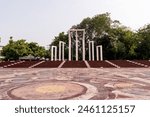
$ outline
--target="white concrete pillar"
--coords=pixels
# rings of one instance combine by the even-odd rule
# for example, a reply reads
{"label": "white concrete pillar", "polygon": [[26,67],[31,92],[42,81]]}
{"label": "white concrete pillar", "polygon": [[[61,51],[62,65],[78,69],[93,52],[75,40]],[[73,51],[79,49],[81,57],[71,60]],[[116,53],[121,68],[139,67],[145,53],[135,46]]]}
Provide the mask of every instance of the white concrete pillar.
{"label": "white concrete pillar", "polygon": [[[100,59],[102,62],[103,58],[103,54],[102,45],[96,47],[97,57],[97,61],[99,61],[99,55],[100,55]],[[100,52],[99,50],[100,47]],[[100,53],[101,54],[99,54],[99,53]]]}
{"label": "white concrete pillar", "polygon": [[55,45],[55,61],[57,61],[57,47]]}
{"label": "white concrete pillar", "polygon": [[64,48],[65,42],[61,41],[59,41],[59,61],[63,60],[64,62]]}
{"label": "white concrete pillar", "polygon": [[62,59],[64,62],[64,45],[63,43],[62,50],[63,50],[62,53]]}
{"label": "white concrete pillar", "polygon": [[82,50],[83,54],[82,59],[84,62],[85,58],[85,30],[83,28],[83,34],[82,45],[83,45],[82,49],[83,51]]}
{"label": "white concrete pillar", "polygon": [[72,39],[71,41],[71,32],[69,30],[69,61],[71,61],[71,51],[72,53],[71,43]]}
{"label": "white concrete pillar", "polygon": [[51,61],[53,61],[53,45],[51,48]]}
{"label": "white concrete pillar", "polygon": [[95,60],[94,57],[95,59],[94,52],[94,41],[92,41],[92,58],[93,62]]}
{"label": "white concrete pillar", "polygon": [[97,61],[99,61],[99,49],[97,45],[96,49],[97,57]]}
{"label": "white concrete pillar", "polygon": [[[89,41],[89,61],[92,61],[90,60],[94,61],[95,60],[94,51],[94,41]],[[91,58],[91,54],[92,52],[92,56]],[[92,50],[91,48],[92,45]]]}
{"label": "white concrete pillar", "polygon": [[100,49],[100,53],[101,57],[100,55],[101,59],[100,59],[102,62],[103,58],[103,49],[101,44]]}
{"label": "white concrete pillar", "polygon": [[56,61],[57,59],[57,46],[51,46],[51,61]]}
{"label": "white concrete pillar", "polygon": [[75,45],[76,43],[76,61],[78,61],[78,31],[79,31],[83,32],[82,43],[82,59],[85,60],[85,29],[71,29],[67,32],[70,32],[68,33],[69,45],[69,58],[68,56],[70,62],[71,60],[71,56],[72,58],[71,51],[71,40],[72,42],[71,37],[71,33],[75,32],[76,41]]}
{"label": "white concrete pillar", "polygon": [[78,33],[76,29],[76,35],[75,33],[76,37],[76,61],[78,61]]}
{"label": "white concrete pillar", "polygon": [[89,48],[89,61],[91,61],[91,41],[90,40],[88,44],[89,46],[88,50]]}
{"label": "white concrete pillar", "polygon": [[61,48],[62,50],[61,45],[61,41],[59,41],[59,61],[61,61],[61,53],[62,55],[61,50],[62,52]]}

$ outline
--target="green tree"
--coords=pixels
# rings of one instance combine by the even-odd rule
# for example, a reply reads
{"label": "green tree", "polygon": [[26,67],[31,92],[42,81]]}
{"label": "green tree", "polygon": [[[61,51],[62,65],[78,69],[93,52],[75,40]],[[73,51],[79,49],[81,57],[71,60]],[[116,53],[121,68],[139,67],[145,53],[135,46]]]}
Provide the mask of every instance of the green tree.
{"label": "green tree", "polygon": [[[137,53],[135,51],[137,47],[138,41],[137,34],[132,31],[128,28],[123,26],[118,26],[120,27],[116,27],[111,29],[111,33],[110,34],[113,40],[114,48],[113,48],[115,52],[115,59],[135,59],[137,55]],[[120,51],[117,50],[119,49]],[[120,54],[117,53],[119,52]]]}
{"label": "green tree", "polygon": [[11,59],[16,60],[20,58],[18,57],[21,57],[29,55],[33,55],[33,56],[41,58],[41,57],[45,57],[46,55],[46,51],[44,47],[40,46],[36,43],[34,42],[28,43],[24,40],[23,39],[21,40],[13,41],[13,39],[11,36],[9,42],[6,46],[3,47],[2,51],[2,55],[4,55],[6,59],[10,59],[9,60]]}
{"label": "green tree", "polygon": [[15,60],[19,58],[20,57],[24,56],[28,54],[28,49],[29,49],[26,42],[24,41],[26,40],[19,40],[15,42],[15,40],[14,42],[11,36],[9,42],[6,46],[3,47],[2,52],[2,56],[3,54],[6,58],[7,59],[15,59]]}
{"label": "green tree", "polygon": [[150,57],[150,24],[149,24],[147,25],[146,25],[138,30],[138,39],[139,37],[138,42],[138,48],[136,49],[138,56],[137,55],[138,59],[149,59]]}
{"label": "green tree", "polygon": [[46,53],[46,51],[44,47],[40,46],[36,43],[34,42],[30,42],[32,43],[28,43],[29,51],[28,49],[29,54],[30,54],[36,57],[45,57]]}

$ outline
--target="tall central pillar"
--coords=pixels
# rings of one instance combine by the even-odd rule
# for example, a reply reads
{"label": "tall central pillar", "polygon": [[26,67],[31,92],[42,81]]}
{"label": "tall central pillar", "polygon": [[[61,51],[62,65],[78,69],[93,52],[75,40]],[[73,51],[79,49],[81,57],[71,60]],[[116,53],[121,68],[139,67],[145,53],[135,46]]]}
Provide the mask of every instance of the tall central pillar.
{"label": "tall central pillar", "polygon": [[68,56],[70,62],[71,60],[72,55],[71,50],[72,52],[71,44],[72,46],[71,41],[72,41],[71,36],[71,32],[73,36],[73,32],[75,32],[75,40],[76,40],[75,44],[76,52],[75,50],[76,54],[75,52],[76,57],[76,61],[78,61],[78,55],[79,57],[78,53],[79,55],[78,50],[79,46],[78,48],[79,44],[78,45],[79,40],[77,39],[79,39],[78,35],[78,31],[83,33],[82,42],[82,60],[85,60],[85,30],[83,29],[70,29],[68,32],[69,46],[69,58]]}

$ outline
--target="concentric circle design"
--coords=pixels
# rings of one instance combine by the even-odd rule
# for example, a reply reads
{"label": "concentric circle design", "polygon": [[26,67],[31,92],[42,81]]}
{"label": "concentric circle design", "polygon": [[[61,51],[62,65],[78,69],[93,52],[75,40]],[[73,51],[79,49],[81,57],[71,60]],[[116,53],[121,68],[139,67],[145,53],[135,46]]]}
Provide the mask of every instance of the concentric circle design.
{"label": "concentric circle design", "polygon": [[25,99],[29,100],[42,99],[44,100],[49,99],[51,100],[56,99],[54,100],[61,99],[68,99],[76,97],[86,93],[87,89],[85,86],[75,83],[63,82],[38,82],[40,83],[30,84],[26,85],[21,87],[15,88],[9,91],[8,90],[8,95],[13,99]]}
{"label": "concentric circle design", "polygon": [[53,85],[41,86],[37,88],[36,87],[36,92],[45,94],[46,93],[60,93],[65,91],[66,90],[64,86],[54,85],[56,84]]}

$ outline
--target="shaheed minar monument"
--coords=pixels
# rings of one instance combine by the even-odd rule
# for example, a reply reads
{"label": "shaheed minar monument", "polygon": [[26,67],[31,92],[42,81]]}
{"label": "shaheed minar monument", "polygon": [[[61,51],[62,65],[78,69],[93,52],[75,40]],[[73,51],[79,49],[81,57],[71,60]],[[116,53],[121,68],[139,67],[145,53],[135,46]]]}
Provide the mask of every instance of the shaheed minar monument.
{"label": "shaheed minar monument", "polygon": [[[81,38],[82,42],[82,60],[85,61],[85,29],[70,29],[68,32],[68,40],[69,38],[68,43],[69,41],[68,46],[68,50],[69,48],[68,55],[68,60],[71,61],[72,61],[72,42],[74,38],[72,37],[75,37],[75,60],[78,61],[79,59],[79,38]],[[51,61],[55,61],[60,60],[58,61],[62,61],[66,60],[64,58],[64,53],[65,45],[67,46],[65,42],[61,41],[59,41],[59,53],[57,50],[58,47],[56,46],[51,46]],[[87,60],[91,61],[95,61],[94,41],[88,41],[88,45],[89,59]],[[96,48],[96,60],[98,61],[102,61],[103,59],[103,54],[102,45],[97,45]],[[80,34],[78,32],[82,33],[82,37],[78,35]],[[57,54],[59,55],[57,58]]]}

